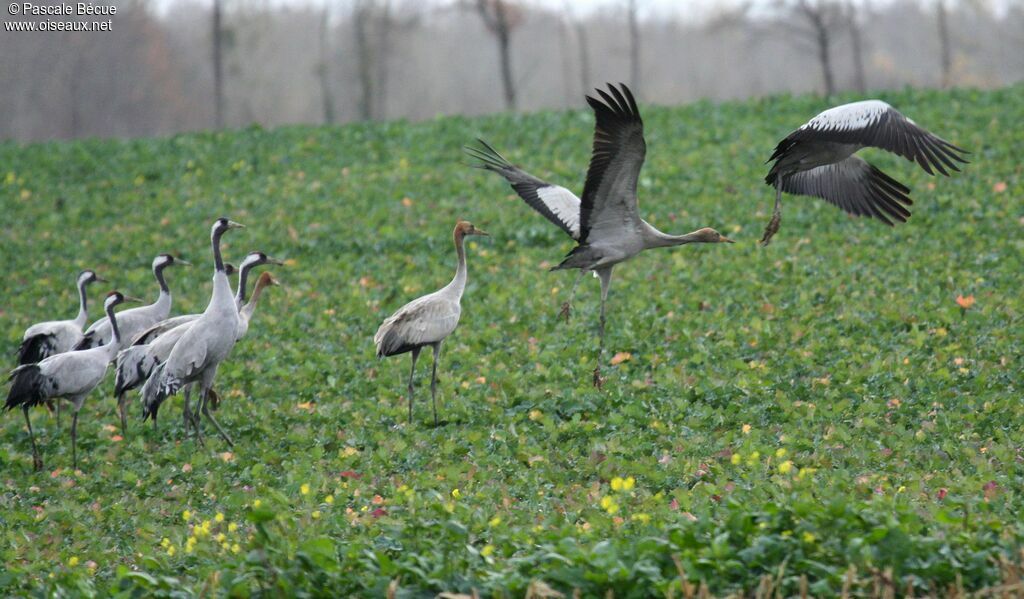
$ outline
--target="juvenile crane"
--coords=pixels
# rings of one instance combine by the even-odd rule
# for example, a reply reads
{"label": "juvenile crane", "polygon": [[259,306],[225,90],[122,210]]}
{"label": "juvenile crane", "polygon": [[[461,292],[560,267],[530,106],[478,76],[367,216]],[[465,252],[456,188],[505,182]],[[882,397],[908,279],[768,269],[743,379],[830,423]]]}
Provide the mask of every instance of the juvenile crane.
{"label": "juvenile crane", "polygon": [[84,270],[77,276],[77,287],[79,298],[79,309],[76,319],[44,322],[32,325],[25,331],[22,342],[18,350],[18,365],[37,363],[50,356],[70,351],[83,337],[83,329],[88,319],[87,298],[86,287],[91,283],[104,281],[91,270]]}
{"label": "juvenile crane", "polygon": [[166,361],[156,366],[142,389],[144,417],[156,419],[160,404],[168,397],[177,393],[185,385],[196,382],[200,384],[200,409],[214,425],[222,437],[229,445],[233,443],[209,411],[206,400],[215,378],[218,366],[229,354],[235,343],[239,320],[239,314],[233,298],[220,247],[221,237],[226,231],[244,226],[222,217],[215,221],[211,229],[211,242],[214,260],[213,293],[207,308],[201,316],[195,320],[174,346]]}
{"label": "juvenile crane", "polygon": [[766,246],[778,230],[781,222],[781,193],[819,197],[852,215],[875,218],[890,226],[895,226],[893,221],[904,222],[912,215],[906,207],[911,205],[910,189],[854,154],[866,147],[879,148],[916,162],[931,176],[936,171],[950,177],[949,170],[959,171],[956,163],[968,163],[961,155],[967,152],[927,131],[883,101],[868,100],[843,105],[823,111],[780,142],[767,162],[775,161],[765,179],[766,183],[775,187],[776,195],[772,218],[766,227],[761,243]]}
{"label": "juvenile crane", "polygon": [[[604,352],[605,308],[613,267],[648,249],[695,243],[733,242],[712,228],[702,228],[684,235],[669,235],[658,230],[638,215],[637,181],[646,153],[642,122],[636,102],[628,87],[620,83],[618,88],[609,84],[609,91],[596,90],[600,98],[586,97],[596,116],[592,155],[581,200],[566,188],[548,183],[517,168],[481,139],[479,148],[467,147],[468,154],[481,162],[476,167],[501,174],[525,202],[574,239],[578,245],[552,270],[579,269],[581,273],[573,286],[573,294],[584,272],[593,270],[601,280],[601,296],[598,361],[593,374],[594,385],[600,387],[602,381],[600,370]],[[571,296],[569,301],[562,312],[567,315]]]}
{"label": "juvenile crane", "polygon": [[6,410],[22,407],[32,443],[34,469],[39,470],[43,469],[43,462],[36,445],[28,412],[29,408],[45,402],[50,399],[67,399],[74,407],[71,430],[74,466],[77,470],[77,429],[78,415],[85,398],[102,380],[109,364],[113,359],[121,340],[118,319],[114,312],[114,307],[126,301],[139,301],[132,298],[127,298],[117,291],[109,293],[104,303],[104,307],[111,326],[111,339],[104,345],[86,350],[63,353],[51,356],[38,363],[19,366],[9,375],[12,383],[5,405]]}
{"label": "juvenile crane", "polygon": [[461,313],[461,300],[467,280],[467,269],[464,242],[466,235],[489,235],[467,221],[457,221],[453,233],[458,262],[455,276],[449,284],[437,291],[416,299],[402,307],[381,324],[374,337],[377,358],[381,358],[411,352],[412,362],[408,385],[408,421],[412,422],[414,390],[413,379],[417,359],[422,348],[431,345],[433,352],[433,362],[431,380],[431,390],[434,425],[438,425],[436,401],[437,368],[441,344],[456,329]]}
{"label": "juvenile crane", "polygon": [[[160,254],[153,259],[152,270],[160,289],[158,299],[149,305],[124,311],[120,316],[121,340],[117,350],[124,349],[138,333],[168,317],[172,302],[171,292],[165,281],[163,272],[165,268],[176,264],[189,265],[186,261],[178,259],[169,254]],[[107,344],[111,337],[111,324],[105,316],[91,325],[86,331],[82,340],[75,346],[75,350],[89,349]]]}

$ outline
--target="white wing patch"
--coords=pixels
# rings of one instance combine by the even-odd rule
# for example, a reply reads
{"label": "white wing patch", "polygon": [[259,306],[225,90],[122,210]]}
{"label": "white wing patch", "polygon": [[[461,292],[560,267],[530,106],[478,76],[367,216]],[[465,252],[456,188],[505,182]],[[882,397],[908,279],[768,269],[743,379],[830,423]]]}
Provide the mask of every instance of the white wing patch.
{"label": "white wing patch", "polygon": [[579,198],[569,190],[560,186],[551,185],[537,188],[536,192],[539,198],[552,213],[570,229],[574,238],[578,239],[580,232],[580,208],[581,202]]}
{"label": "white wing patch", "polygon": [[820,131],[845,130],[854,130],[866,128],[873,124],[883,114],[891,109],[891,105],[879,100],[867,100],[847,104],[832,108],[822,112],[803,125],[800,129],[808,128]]}

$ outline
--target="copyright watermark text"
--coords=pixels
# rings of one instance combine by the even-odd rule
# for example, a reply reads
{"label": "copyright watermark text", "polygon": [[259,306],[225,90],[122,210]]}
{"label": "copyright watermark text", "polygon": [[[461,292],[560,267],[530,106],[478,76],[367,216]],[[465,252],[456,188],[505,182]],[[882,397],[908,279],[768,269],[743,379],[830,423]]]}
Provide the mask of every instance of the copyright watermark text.
{"label": "copyright watermark text", "polygon": [[[96,19],[96,17],[114,17],[117,12],[117,6],[90,2],[66,2],[51,4],[38,4],[31,2],[10,2],[7,7],[9,16],[42,17],[18,21],[4,19],[4,31],[112,31],[113,19]],[[49,17],[71,17],[68,19],[55,19]]]}

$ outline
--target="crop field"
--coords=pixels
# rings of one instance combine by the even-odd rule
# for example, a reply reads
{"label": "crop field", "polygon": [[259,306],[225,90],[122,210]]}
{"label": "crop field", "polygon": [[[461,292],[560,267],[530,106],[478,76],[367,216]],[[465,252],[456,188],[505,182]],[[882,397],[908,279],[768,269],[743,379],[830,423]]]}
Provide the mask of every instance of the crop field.
{"label": "crop field", "polygon": [[[99,293],[115,288],[150,301],[158,292],[148,266],[159,251],[177,254],[195,266],[167,270],[176,314],[202,311],[210,294],[209,225],[221,214],[248,226],[224,237],[228,261],[257,248],[288,263],[268,268],[283,284],[267,290],[249,333],[219,370],[220,420],[235,438],[232,450],[206,428],[206,448],[182,436],[180,396],[165,403],[158,430],[145,423],[133,394],[128,435],[121,437],[111,375],[87,400],[79,424],[79,471],[72,470],[68,408],[61,422],[40,407],[31,416],[47,468],[34,474],[27,429],[17,410],[0,419],[0,587],[3,595],[120,596],[433,596],[439,593],[508,597],[613,596],[939,594],[1021,587],[1024,495],[1024,166],[1024,86],[994,91],[899,91],[879,95],[919,123],[972,153],[962,174],[932,178],[907,161],[876,151],[868,159],[913,189],[913,218],[896,228],[851,218],[817,199],[786,196],[781,231],[766,249],[756,245],[773,202],[763,163],[777,140],[830,104],[817,97],[779,97],[743,103],[641,106],[649,152],[640,183],[640,213],[661,230],[679,234],[710,225],[738,242],[651,251],[617,268],[610,295],[604,390],[591,385],[597,347],[598,282],[583,279],[569,324],[557,318],[576,273],[548,272],[574,244],[524,204],[499,176],[468,168],[460,147],[482,136],[527,171],[580,192],[590,152],[593,114],[580,111],[328,127],[260,128],[142,140],[0,145],[1,348],[10,368],[23,330],[33,322],[75,316],[75,273],[93,268],[111,283],[91,287],[92,311],[99,315]],[[456,266],[450,231],[460,217],[492,233],[467,244],[469,275],[461,323],[441,353],[438,428],[430,417],[429,359],[420,358],[414,422],[406,423],[408,355],[377,361],[371,337],[382,320],[408,300],[448,283]]]}

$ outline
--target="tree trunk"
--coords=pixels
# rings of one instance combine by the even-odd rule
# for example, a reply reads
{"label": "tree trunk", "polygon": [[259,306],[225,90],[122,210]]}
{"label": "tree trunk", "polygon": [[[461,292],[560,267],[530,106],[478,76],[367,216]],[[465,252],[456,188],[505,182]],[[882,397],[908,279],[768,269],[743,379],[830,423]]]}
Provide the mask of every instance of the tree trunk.
{"label": "tree trunk", "polygon": [[222,0],[214,0],[212,19],[213,51],[214,92],[215,98],[215,127],[220,130],[224,125],[224,93],[222,43],[223,43],[222,31]]}
{"label": "tree trunk", "polygon": [[590,83],[591,79],[590,72],[589,55],[585,22],[579,21],[575,22],[576,37],[580,61],[580,71],[581,93],[586,94],[590,89]]}
{"label": "tree trunk", "polygon": [[391,4],[389,0],[382,0],[381,13],[377,19],[378,30],[376,35],[378,42],[374,54],[376,86],[374,113],[377,118],[386,118],[387,93],[389,78],[389,63],[392,26]]}
{"label": "tree trunk", "polygon": [[367,3],[358,3],[353,14],[354,20],[353,24],[355,36],[359,83],[360,81],[359,116],[362,121],[373,119],[374,97],[374,88],[369,23],[370,9]]}
{"label": "tree trunk", "polygon": [[323,113],[323,119],[326,124],[333,124],[335,119],[334,110],[334,103],[330,87],[330,78],[329,67],[331,59],[329,39],[329,11],[325,8],[322,17],[319,40],[320,62],[318,69],[318,74],[321,90],[321,97]]}
{"label": "tree trunk", "polygon": [[558,32],[559,36],[559,51],[561,60],[562,74],[562,87],[565,100],[568,105],[572,104],[574,95],[571,86],[572,72],[569,44],[570,31],[569,26],[565,19],[560,19]]}
{"label": "tree trunk", "polygon": [[637,0],[628,0],[628,20],[630,51],[630,86],[636,95],[638,94],[640,83],[640,52],[639,29],[637,15]]}
{"label": "tree trunk", "polygon": [[834,80],[831,62],[830,49],[828,34],[826,29],[823,27],[818,30],[817,40],[819,56],[819,60],[821,65],[825,88],[825,92],[826,96],[832,96],[835,92]]}
{"label": "tree trunk", "polygon": [[855,8],[851,1],[848,5],[848,10],[850,27],[851,47],[853,55],[855,87],[859,93],[865,93],[867,88],[865,71],[863,59],[863,37],[860,25],[857,20],[857,14]]}
{"label": "tree trunk", "polygon": [[510,40],[512,25],[504,0],[477,0],[477,9],[486,27],[495,37],[498,43],[501,79],[502,79],[505,104],[507,109],[512,110],[516,109],[516,92],[514,78],[512,73]]}
{"label": "tree trunk", "polygon": [[951,84],[951,77],[952,63],[950,41],[950,35],[948,25],[947,13],[944,0],[937,0],[937,20],[940,45],[941,75],[941,87],[948,88]]}

